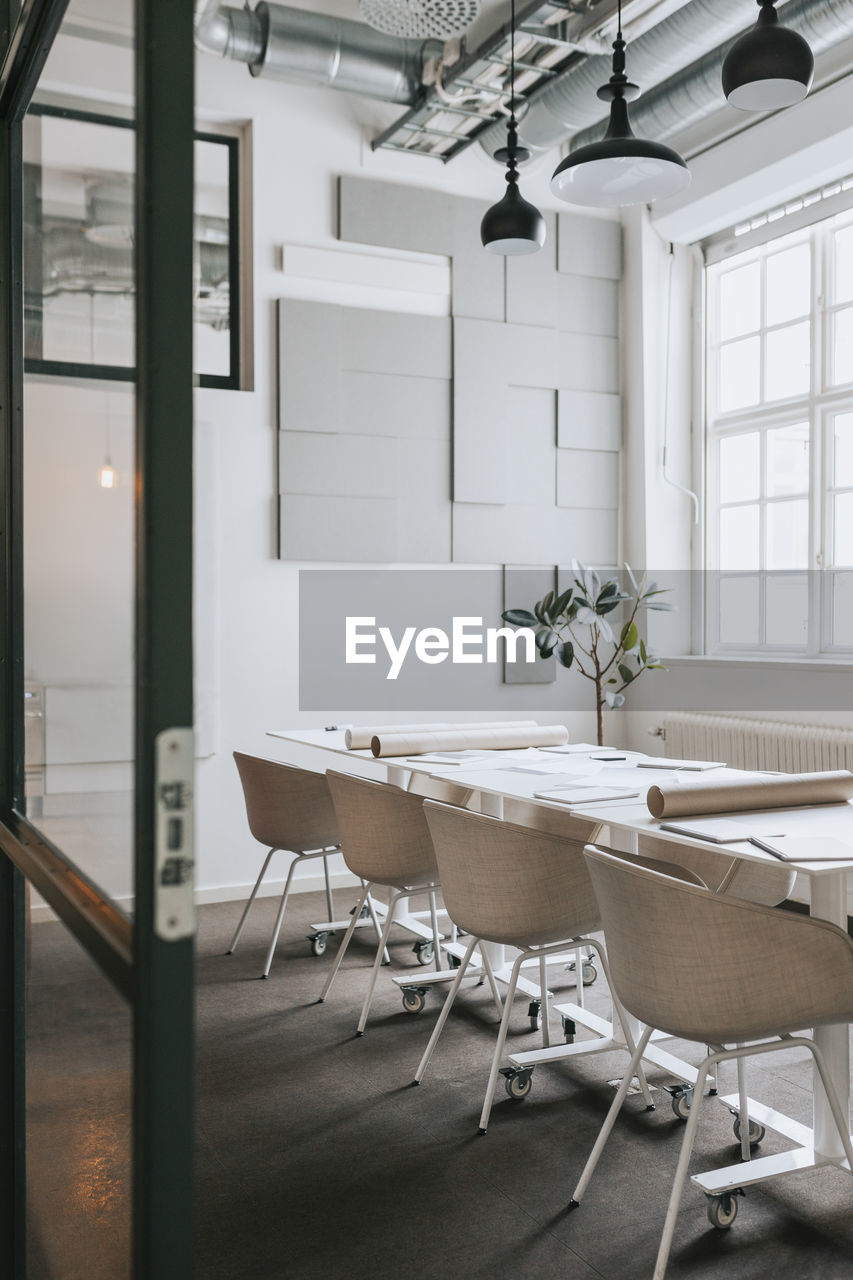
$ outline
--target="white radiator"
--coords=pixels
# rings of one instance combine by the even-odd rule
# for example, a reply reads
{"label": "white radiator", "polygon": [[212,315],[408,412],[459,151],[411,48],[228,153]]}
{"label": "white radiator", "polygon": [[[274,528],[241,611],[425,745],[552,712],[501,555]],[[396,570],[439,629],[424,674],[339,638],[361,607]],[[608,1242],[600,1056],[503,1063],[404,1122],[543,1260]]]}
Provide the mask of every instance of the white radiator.
{"label": "white radiator", "polygon": [[836,769],[853,769],[853,730],[837,727],[755,720],[743,717],[675,712],[664,717],[663,730],[666,756],[672,758],[716,760],[737,768],[805,772]]}

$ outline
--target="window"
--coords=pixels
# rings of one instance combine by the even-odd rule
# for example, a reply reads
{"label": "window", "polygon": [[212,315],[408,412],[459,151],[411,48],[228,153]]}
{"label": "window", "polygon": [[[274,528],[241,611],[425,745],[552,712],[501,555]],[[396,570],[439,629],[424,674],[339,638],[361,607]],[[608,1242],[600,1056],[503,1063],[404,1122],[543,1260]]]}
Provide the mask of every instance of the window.
{"label": "window", "polygon": [[[134,191],[135,135],[131,120],[42,105],[31,106],[24,124],[25,240],[27,290],[25,298],[26,369],[30,373],[129,381],[133,379],[135,282],[134,247]],[[195,133],[194,338],[195,368],[201,386],[236,388],[240,386],[240,312],[239,139],[227,134]]]}
{"label": "window", "polygon": [[772,652],[800,656],[853,652],[853,210],[710,265],[707,269],[707,433],[706,648],[708,652]]}

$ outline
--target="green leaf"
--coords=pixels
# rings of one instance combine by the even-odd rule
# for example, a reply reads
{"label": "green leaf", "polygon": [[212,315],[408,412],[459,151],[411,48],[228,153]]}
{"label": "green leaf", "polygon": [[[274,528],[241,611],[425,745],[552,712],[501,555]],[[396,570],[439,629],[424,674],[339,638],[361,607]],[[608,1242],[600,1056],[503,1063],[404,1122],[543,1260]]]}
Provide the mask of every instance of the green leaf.
{"label": "green leaf", "polygon": [[627,653],[635,648],[638,642],[639,636],[638,630],[635,622],[632,621],[625,624],[620,637],[620,645]]}
{"label": "green leaf", "polygon": [[535,639],[535,643],[541,654],[544,657],[550,656],[559,641],[559,637],[555,631],[548,627],[543,627],[537,633]]}
{"label": "green leaf", "polygon": [[630,684],[636,677],[636,673],[632,672],[631,669],[624,664],[618,664],[618,669],[624,685]]}
{"label": "green leaf", "polygon": [[522,609],[510,609],[501,614],[502,620],[514,626],[521,627],[537,627],[537,619],[532,612]]}
{"label": "green leaf", "polygon": [[629,566],[626,561],[624,566],[629,578],[635,595],[640,595],[640,590],[636,578],[630,566]]}
{"label": "green leaf", "polygon": [[651,670],[661,670],[668,671],[668,668],[664,664],[660,663],[649,663],[646,669]]}
{"label": "green leaf", "polygon": [[622,602],[621,598],[613,599],[606,599],[603,603],[600,596],[595,609],[597,615],[602,616],[610,612],[619,607]]}
{"label": "green leaf", "polygon": [[571,668],[574,658],[574,648],[572,642],[566,641],[558,644],[555,651],[558,662],[566,668]]}
{"label": "green leaf", "polygon": [[644,640],[640,637],[639,646],[639,658],[643,665],[645,665],[647,661],[647,652]]}
{"label": "green leaf", "polygon": [[552,617],[556,617],[563,613],[571,601],[573,596],[573,589],[570,587],[556,597],[551,611]]}
{"label": "green leaf", "polygon": [[676,606],[668,602],[656,601],[645,605],[649,610],[658,611],[666,611],[671,612],[676,611]]}
{"label": "green leaf", "polygon": [[611,709],[615,709],[624,705],[625,701],[625,696],[621,693],[616,693],[609,690],[605,692],[605,700],[607,704]]}
{"label": "green leaf", "polygon": [[598,596],[598,602],[600,602],[608,597],[615,595],[618,591],[618,587],[616,581],[608,581],[601,590]]}

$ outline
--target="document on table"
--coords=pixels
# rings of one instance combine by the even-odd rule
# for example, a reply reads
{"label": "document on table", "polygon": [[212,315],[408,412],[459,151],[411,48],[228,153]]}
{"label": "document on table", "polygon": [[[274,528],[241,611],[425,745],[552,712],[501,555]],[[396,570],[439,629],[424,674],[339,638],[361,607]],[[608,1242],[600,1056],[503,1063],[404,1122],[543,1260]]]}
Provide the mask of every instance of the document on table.
{"label": "document on table", "polygon": [[751,829],[742,824],[726,818],[712,819],[689,819],[660,823],[659,830],[717,843],[725,843],[748,842],[751,837]]}
{"label": "document on table", "polygon": [[807,836],[767,836],[750,836],[751,844],[785,862],[853,862],[853,844],[829,837],[819,835]]}
{"label": "document on table", "polygon": [[602,784],[583,784],[571,783],[543,791],[534,792],[535,797],[563,804],[575,806],[595,804],[621,800],[639,798],[640,791],[625,787]]}
{"label": "document on table", "polygon": [[685,760],[672,759],[660,757],[651,757],[636,761],[636,768],[652,768],[656,769],[694,771],[700,772],[727,767],[725,762]]}

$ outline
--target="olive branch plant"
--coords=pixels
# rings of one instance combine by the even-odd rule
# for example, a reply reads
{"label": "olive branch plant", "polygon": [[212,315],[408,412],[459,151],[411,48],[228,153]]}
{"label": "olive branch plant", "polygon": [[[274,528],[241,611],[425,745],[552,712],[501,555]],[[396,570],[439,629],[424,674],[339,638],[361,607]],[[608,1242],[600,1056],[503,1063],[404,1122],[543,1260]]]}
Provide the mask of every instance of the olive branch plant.
{"label": "olive branch plant", "polygon": [[[509,609],[502,613],[503,620],[514,626],[535,629],[535,643],[540,658],[554,657],[566,669],[574,667],[595,685],[597,736],[598,745],[604,745],[604,710],[621,707],[625,701],[624,690],[646,670],[667,670],[665,666],[648,651],[639,626],[640,610],[672,611],[674,606],[657,598],[668,591],[643,577],[638,581],[627,563],[625,569],[632,590],[624,590],[615,579],[601,580],[597,572],[572,560],[573,583],[567,589],[548,592],[532,609]],[[625,605],[627,617],[617,634],[608,615]]]}

